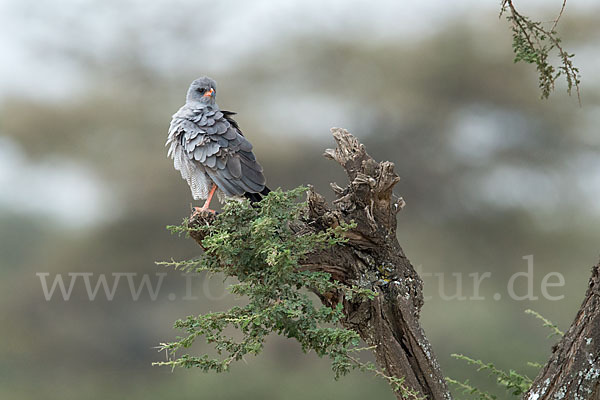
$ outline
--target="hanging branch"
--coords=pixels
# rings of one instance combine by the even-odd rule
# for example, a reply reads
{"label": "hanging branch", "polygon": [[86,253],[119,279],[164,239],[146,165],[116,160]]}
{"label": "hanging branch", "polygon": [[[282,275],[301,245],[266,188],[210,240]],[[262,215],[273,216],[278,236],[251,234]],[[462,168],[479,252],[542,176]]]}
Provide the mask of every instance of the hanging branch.
{"label": "hanging branch", "polygon": [[[505,15],[507,20],[511,22],[511,28],[513,36],[513,50],[515,54],[514,63],[521,61],[537,65],[539,84],[542,98],[548,98],[555,87],[555,82],[560,76],[564,76],[567,84],[567,91],[570,96],[574,87],[581,105],[579,68],[575,67],[572,60],[575,55],[566,51],[561,44],[562,40],[558,35],[556,28],[563,14],[566,4],[566,0],[563,1],[560,11],[556,19],[552,21],[552,26],[548,29],[544,27],[544,22],[534,21],[518,12],[514,5],[512,0],[502,0],[500,16]],[[553,50],[557,51],[560,61],[560,66],[554,66],[549,60],[550,54]]]}

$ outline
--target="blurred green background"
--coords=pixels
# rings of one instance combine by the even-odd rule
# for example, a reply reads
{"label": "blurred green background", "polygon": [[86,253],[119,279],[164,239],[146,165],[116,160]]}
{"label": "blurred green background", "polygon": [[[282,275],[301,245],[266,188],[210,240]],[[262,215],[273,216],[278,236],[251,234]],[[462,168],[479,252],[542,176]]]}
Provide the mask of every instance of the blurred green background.
{"label": "blurred green background", "polygon": [[[153,347],[180,334],[170,328],[177,318],[234,305],[237,299],[224,294],[220,277],[185,279],[154,264],[156,260],[183,259],[199,255],[193,242],[170,235],[164,228],[188,215],[192,196],[163,148],[171,115],[183,104],[189,82],[205,74],[218,81],[220,107],[239,112],[237,119],[263,164],[270,187],[289,189],[308,182],[331,197],[328,182],[346,183],[340,168],[320,155],[333,145],[329,127],[344,126],[364,142],[375,159],[393,161],[402,180],[395,190],[408,204],[399,215],[399,238],[410,260],[428,274],[445,273],[442,286],[439,276],[424,278],[428,297],[421,319],[446,376],[469,380],[504,397],[492,380],[451,358],[450,353],[461,353],[535,376],[527,361],[546,362],[553,341],[539,323],[522,311],[532,307],[566,330],[582,300],[591,265],[598,259],[600,230],[600,89],[599,70],[600,7],[592,1],[570,0],[559,28],[566,48],[573,53],[583,76],[582,107],[559,86],[548,101],[540,101],[534,66],[512,64],[511,38],[507,22],[498,18],[499,1],[263,1],[62,1],[0,0],[0,354],[0,399],[208,399],[393,398],[385,382],[360,372],[335,382],[327,361],[302,353],[296,344],[274,336],[260,357],[245,360],[223,375],[152,367],[150,362],[164,359]],[[46,302],[39,273],[49,273],[49,283],[60,273],[69,284],[69,273],[93,272],[93,286],[100,274],[136,273],[136,286],[146,273],[154,284],[168,271],[155,301],[144,289],[136,302],[123,277],[111,302],[101,293],[91,302],[80,279],[67,302],[57,293]],[[527,270],[527,255],[534,255],[534,300],[517,301],[507,297],[507,283],[513,273]],[[544,21],[554,19],[562,1],[517,2],[523,13]],[[462,295],[473,296],[471,273],[491,272],[478,293],[486,300],[448,300],[458,289],[454,274],[462,274]],[[555,301],[542,298],[540,283],[549,271],[563,274],[565,286],[549,290],[565,298]],[[197,299],[185,298],[188,288]],[[526,289],[521,279],[518,294]]]}

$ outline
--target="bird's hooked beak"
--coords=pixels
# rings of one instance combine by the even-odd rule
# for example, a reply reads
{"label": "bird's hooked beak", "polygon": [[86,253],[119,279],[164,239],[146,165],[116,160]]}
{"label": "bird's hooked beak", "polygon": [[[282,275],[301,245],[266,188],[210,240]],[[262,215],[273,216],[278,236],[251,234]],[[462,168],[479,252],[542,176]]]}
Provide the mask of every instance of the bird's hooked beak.
{"label": "bird's hooked beak", "polygon": [[212,97],[212,96],[214,93],[214,89],[212,88],[210,88],[210,90],[206,92],[203,96],[204,97]]}

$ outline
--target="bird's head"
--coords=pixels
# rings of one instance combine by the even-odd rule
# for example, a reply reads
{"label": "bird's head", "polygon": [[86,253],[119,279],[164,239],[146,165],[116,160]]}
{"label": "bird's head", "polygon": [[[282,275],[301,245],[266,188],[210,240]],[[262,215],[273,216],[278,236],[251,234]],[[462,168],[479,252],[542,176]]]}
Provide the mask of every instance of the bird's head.
{"label": "bird's head", "polygon": [[188,90],[187,97],[187,102],[190,103],[190,102],[199,103],[205,105],[211,105],[215,103],[216,93],[216,82],[212,79],[206,76],[197,79],[192,82]]}

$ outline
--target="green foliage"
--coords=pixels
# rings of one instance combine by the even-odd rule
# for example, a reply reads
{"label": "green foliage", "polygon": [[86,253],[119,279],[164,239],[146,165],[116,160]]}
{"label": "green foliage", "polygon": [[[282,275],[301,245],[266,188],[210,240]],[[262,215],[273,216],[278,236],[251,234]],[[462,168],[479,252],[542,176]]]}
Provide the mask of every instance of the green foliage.
{"label": "green foliage", "polygon": [[475,387],[471,386],[469,380],[466,380],[463,382],[458,381],[448,377],[446,377],[446,380],[449,384],[454,385],[458,388],[461,389],[463,394],[467,394],[472,395],[474,399],[481,400],[494,400],[497,398],[496,396],[483,391]]}
{"label": "green foliage", "polygon": [[543,327],[548,327],[551,331],[551,333],[547,337],[551,337],[555,335],[560,337],[564,336],[564,333],[558,328],[556,324],[552,323],[551,321],[544,317],[542,315],[535,311],[530,309],[525,310],[526,315],[527,314],[535,316],[535,317],[543,322]]}
{"label": "green foliage", "polygon": [[[300,270],[298,260],[309,251],[345,242],[343,233],[347,226],[325,232],[296,235],[287,222],[299,218],[304,205],[295,200],[306,189],[300,188],[286,193],[279,191],[273,192],[255,208],[247,202],[229,202],[213,224],[197,228],[206,235],[202,243],[205,250],[205,255],[198,260],[164,263],[188,271],[206,271],[237,277],[239,282],[228,287],[232,293],[248,299],[247,305],[234,307],[227,311],[188,317],[175,323],[175,328],[185,331],[187,335],[173,342],[161,344],[160,349],[168,352],[169,360],[156,365],[196,367],[206,371],[222,372],[228,370],[231,363],[247,355],[261,353],[267,335],[273,332],[298,340],[304,351],[314,351],[320,356],[330,356],[336,378],[349,372],[352,363],[348,357],[349,349],[358,346],[359,338],[355,332],[333,326],[343,317],[341,305],[335,308],[315,306],[306,289],[313,289],[323,293],[336,290],[346,290],[333,282],[327,273]],[[200,335],[224,357],[177,355],[177,351],[189,348]],[[225,330],[230,327],[237,329],[243,336],[239,339],[226,335]],[[172,232],[185,232],[188,227],[171,227]]]}
{"label": "green foliage", "polygon": [[[307,205],[296,200],[307,189],[302,187],[287,192],[273,191],[255,207],[246,202],[229,201],[213,224],[196,228],[204,234],[202,245],[205,250],[203,257],[194,260],[162,262],[158,264],[193,272],[205,271],[236,277],[239,282],[228,287],[232,293],[246,299],[246,304],[221,312],[213,312],[176,321],[175,328],[182,330],[187,334],[172,342],[160,343],[159,350],[167,352],[167,361],[153,363],[153,365],[190,368],[197,367],[204,371],[226,372],[232,363],[248,355],[257,355],[262,351],[266,337],[273,332],[296,340],[305,352],[313,351],[320,357],[326,356],[330,359],[336,380],[354,369],[372,372],[386,379],[394,389],[404,394],[407,398],[418,399],[417,394],[403,387],[403,379],[389,376],[380,371],[371,363],[363,363],[351,354],[372,348],[359,348],[359,337],[356,332],[340,327],[339,323],[343,315],[342,303],[332,307],[315,304],[309,295],[310,290],[322,293],[338,292],[349,298],[373,298],[376,294],[367,288],[349,287],[332,280],[328,273],[304,270],[298,262],[307,253],[346,242],[344,232],[354,225],[343,225],[325,232],[298,234],[291,229],[290,222],[300,218]],[[215,358],[206,354],[198,356],[178,353],[187,349],[201,336],[215,349],[219,357]],[[168,229],[177,234],[189,233],[191,229],[186,222],[181,226],[172,226]],[[236,337],[225,334],[232,327],[238,332]]]}
{"label": "green foliage", "polygon": [[[477,367],[477,371],[485,371],[496,378],[496,382],[514,396],[520,396],[526,393],[532,383],[532,379],[513,370],[505,371],[499,369],[492,363],[485,363],[480,360],[476,360],[461,354],[451,354],[452,357],[466,362],[471,365]],[[471,385],[468,380],[462,382],[446,377],[447,382],[462,390],[463,394],[467,394],[471,395],[478,400],[495,400],[497,396],[483,391]],[[549,337],[554,335],[563,336],[563,332],[559,330],[557,326],[537,312],[527,308],[524,313],[534,316],[543,321],[545,327],[549,327],[552,331]],[[541,369],[542,365],[538,363],[528,362],[527,365],[537,369]]]}
{"label": "green foliage", "polygon": [[[485,371],[496,378],[497,383],[511,393],[516,396],[524,394],[529,388],[531,386],[532,380],[527,376],[520,374],[513,370],[506,372],[495,367],[493,363],[485,363],[480,360],[476,360],[461,354],[452,354],[452,357],[466,362],[471,365],[477,367],[477,371]],[[495,399],[495,396],[470,387],[467,381],[461,385],[465,390],[467,386],[472,390],[471,393],[480,396],[479,398],[491,399]],[[453,379],[451,383],[457,382]]]}
{"label": "green foliage", "polygon": [[[573,65],[572,61],[574,54],[566,52],[561,45],[561,39],[556,31],[556,27],[566,4],[564,0],[559,16],[553,21],[551,28],[545,28],[543,23],[532,19],[519,13],[514,6],[512,0],[503,0],[500,15],[506,14],[506,18],[511,24],[511,29],[513,37],[513,51],[515,55],[514,62],[522,61],[535,65],[538,73],[539,86],[542,98],[547,98],[554,89],[556,81],[560,76],[564,76],[567,84],[567,89],[569,96],[575,87],[579,101],[581,96],[579,90],[580,80],[579,69]],[[561,64],[555,67],[549,60],[552,51],[557,51]]]}
{"label": "green foliage", "polygon": [[[354,363],[354,367],[364,372],[370,372],[382,378],[387,381],[394,391],[400,393],[405,399],[420,400],[426,400],[417,392],[409,389],[404,386],[405,379],[387,375],[382,371],[380,371],[372,362],[363,362],[349,355],[350,360]],[[366,350],[373,350],[376,346],[357,349],[352,349],[351,352]]]}

